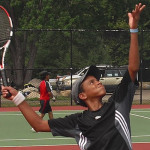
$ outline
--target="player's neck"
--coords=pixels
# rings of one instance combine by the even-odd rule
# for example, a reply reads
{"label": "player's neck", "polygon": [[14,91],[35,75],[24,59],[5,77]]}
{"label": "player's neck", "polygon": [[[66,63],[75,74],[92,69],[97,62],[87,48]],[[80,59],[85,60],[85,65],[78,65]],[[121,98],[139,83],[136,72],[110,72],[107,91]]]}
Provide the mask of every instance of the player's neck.
{"label": "player's neck", "polygon": [[104,104],[100,101],[91,101],[93,102],[88,102],[87,106],[88,104],[88,109],[91,111],[96,111],[102,107],[103,105]]}

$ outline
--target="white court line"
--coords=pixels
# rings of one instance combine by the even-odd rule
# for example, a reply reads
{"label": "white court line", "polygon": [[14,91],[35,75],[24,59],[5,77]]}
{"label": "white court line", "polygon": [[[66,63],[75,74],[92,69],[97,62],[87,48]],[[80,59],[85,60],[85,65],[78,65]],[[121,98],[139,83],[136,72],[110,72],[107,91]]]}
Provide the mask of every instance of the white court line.
{"label": "white court line", "polygon": [[150,118],[149,117],[141,116],[143,115],[138,115],[131,113],[130,114],[130,115],[142,118],[147,119],[149,119],[150,121]]}
{"label": "white court line", "polygon": [[138,135],[136,136],[130,136],[133,137],[139,138],[144,137],[150,137],[150,135]]}
{"label": "white court line", "polygon": [[21,146],[17,146],[19,145],[15,146],[14,145],[12,146],[0,146],[1,147],[21,147],[19,148],[24,147],[29,147],[34,146],[32,147],[37,146],[35,147],[40,146],[44,147],[42,146],[48,147],[46,146],[50,147],[53,146],[51,147],[56,146],[68,146],[73,145],[71,146],[76,146],[78,144],[62,144],[60,145],[35,145]]}
{"label": "white court line", "polygon": [[65,138],[61,137],[63,138],[42,138],[28,139],[1,139],[0,142],[13,141],[33,141],[46,140],[70,140],[75,138]]}
{"label": "white court line", "polygon": [[150,111],[146,110],[140,110],[142,111],[138,110],[132,111],[134,110],[130,111],[133,112],[149,112],[150,114]]}
{"label": "white court line", "polygon": [[[83,112],[81,110],[62,110],[62,111],[67,111],[67,112],[60,112],[58,111],[58,112],[53,111],[53,114],[56,114],[57,115],[57,114],[72,114],[72,113]],[[8,113],[0,113],[0,116],[6,115],[7,116],[7,115],[10,115],[10,116],[12,115],[12,116],[15,116],[15,115],[18,116],[21,115],[22,116],[22,113],[21,112],[17,112],[15,113],[15,112],[13,112],[8,114]],[[39,113],[38,111],[35,111],[36,113]],[[70,111],[69,113],[68,111]],[[14,113],[12,114],[12,113]],[[61,110],[60,110],[61,111]]]}
{"label": "white court line", "polygon": [[[18,115],[23,116],[21,112],[20,114],[0,114],[0,116],[4,116],[2,115],[7,116],[20,116]],[[67,113],[52,113],[57,115],[58,114],[67,114],[65,115],[69,114],[73,114],[71,113],[67,112],[69,113],[65,112]]]}

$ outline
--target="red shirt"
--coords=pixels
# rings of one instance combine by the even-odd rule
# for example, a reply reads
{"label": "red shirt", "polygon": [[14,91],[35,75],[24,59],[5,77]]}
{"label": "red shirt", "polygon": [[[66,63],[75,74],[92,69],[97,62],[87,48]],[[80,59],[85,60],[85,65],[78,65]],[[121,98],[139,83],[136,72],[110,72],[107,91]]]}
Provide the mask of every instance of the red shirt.
{"label": "red shirt", "polygon": [[41,81],[39,88],[40,96],[40,100],[50,100],[50,96],[48,92],[51,92],[50,86],[48,82],[49,81],[42,80],[44,81]]}

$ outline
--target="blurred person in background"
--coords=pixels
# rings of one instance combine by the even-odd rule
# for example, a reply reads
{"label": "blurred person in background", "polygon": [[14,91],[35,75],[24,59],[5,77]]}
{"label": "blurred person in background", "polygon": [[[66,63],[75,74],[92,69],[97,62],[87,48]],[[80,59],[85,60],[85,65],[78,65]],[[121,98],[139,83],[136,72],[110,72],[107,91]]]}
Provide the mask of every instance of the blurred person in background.
{"label": "blurred person in background", "polygon": [[52,87],[50,84],[49,80],[50,78],[50,73],[46,71],[42,71],[40,74],[40,77],[42,81],[40,83],[39,88],[40,98],[40,102],[41,108],[40,106],[39,112],[41,113],[40,116],[42,118],[44,117],[47,112],[49,116],[49,119],[53,119],[53,115],[52,110],[50,103],[50,98],[53,98]]}

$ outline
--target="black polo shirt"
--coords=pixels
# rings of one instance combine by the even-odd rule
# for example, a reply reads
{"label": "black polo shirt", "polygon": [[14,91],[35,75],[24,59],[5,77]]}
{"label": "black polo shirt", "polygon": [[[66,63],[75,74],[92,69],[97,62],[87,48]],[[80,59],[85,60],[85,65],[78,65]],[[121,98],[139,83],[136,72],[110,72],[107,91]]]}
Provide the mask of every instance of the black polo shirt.
{"label": "black polo shirt", "polygon": [[79,146],[81,150],[131,150],[132,148],[131,142],[130,121],[130,116],[129,118],[133,98],[137,84],[133,83],[130,78],[128,71],[127,71],[124,76],[121,82],[118,86],[113,94],[109,99],[100,109],[96,111],[92,111],[86,110],[81,113],[78,113],[67,116],[65,118],[61,118],[50,120],[48,122],[51,129],[53,135],[56,136],[62,136],[71,137],[75,138],[77,143]]}

